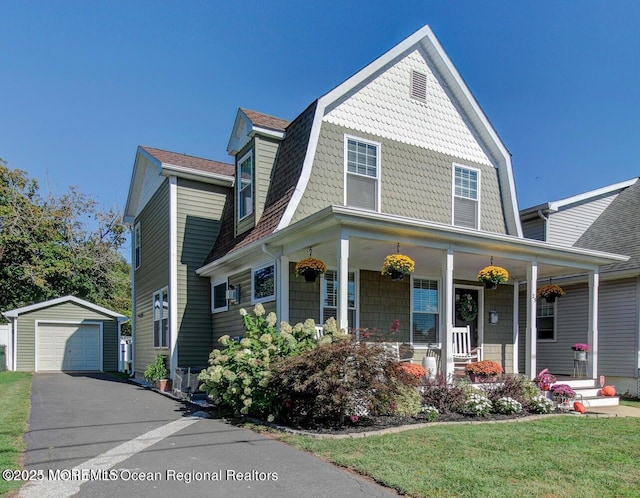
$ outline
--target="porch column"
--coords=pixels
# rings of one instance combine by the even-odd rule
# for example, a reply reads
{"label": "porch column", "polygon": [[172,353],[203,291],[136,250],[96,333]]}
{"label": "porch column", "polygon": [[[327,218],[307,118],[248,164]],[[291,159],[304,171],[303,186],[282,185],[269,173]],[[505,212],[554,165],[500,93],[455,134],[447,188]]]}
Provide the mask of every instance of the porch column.
{"label": "porch column", "polygon": [[537,261],[532,261],[527,268],[527,288],[526,311],[526,344],[525,375],[531,379],[535,378],[537,366],[537,317],[536,292],[538,273]]}
{"label": "porch column", "polygon": [[597,378],[598,370],[598,329],[599,273],[598,268],[589,272],[589,300],[588,323],[588,336],[587,341],[591,348],[591,353],[588,358],[587,371],[587,375],[594,379]]}
{"label": "porch column", "polygon": [[519,290],[520,284],[518,280],[513,280],[513,287],[514,288],[513,295],[513,346],[512,359],[513,363],[512,370],[514,374],[519,374]]}
{"label": "porch column", "polygon": [[338,244],[337,252],[338,280],[338,292],[337,315],[338,328],[348,331],[348,280],[349,258],[349,237],[345,233],[341,232]]}
{"label": "porch column", "polygon": [[289,323],[289,302],[290,298],[289,281],[289,258],[286,256],[281,256],[279,260],[279,267],[277,273],[279,284],[279,290],[277,293],[278,298],[277,303],[277,314],[279,322],[285,321]]}
{"label": "porch column", "polygon": [[452,331],[453,325],[453,298],[454,286],[453,282],[454,264],[454,256],[453,249],[449,248],[447,251],[443,251],[443,260],[442,264],[443,272],[443,304],[442,308],[443,318],[441,322],[443,325],[443,338],[441,335],[441,358],[442,372],[447,379],[453,378],[454,372],[454,365],[452,353],[453,349]]}

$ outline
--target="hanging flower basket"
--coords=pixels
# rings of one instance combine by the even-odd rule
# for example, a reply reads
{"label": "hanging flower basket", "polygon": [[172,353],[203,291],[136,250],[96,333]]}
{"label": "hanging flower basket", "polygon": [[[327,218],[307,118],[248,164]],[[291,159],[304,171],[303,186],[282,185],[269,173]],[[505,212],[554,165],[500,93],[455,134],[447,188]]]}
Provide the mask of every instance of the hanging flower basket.
{"label": "hanging flower basket", "polygon": [[295,267],[295,274],[298,276],[304,276],[306,282],[315,282],[318,275],[322,274],[326,272],[326,265],[320,260],[316,258],[309,257],[302,260],[297,263]]}
{"label": "hanging flower basket", "polygon": [[550,284],[539,288],[537,291],[537,298],[545,298],[547,302],[551,303],[555,302],[555,299],[565,295],[565,291],[560,287],[554,284]]}
{"label": "hanging flower basket", "polygon": [[485,283],[485,288],[489,289],[493,289],[497,288],[497,285],[508,281],[509,275],[508,271],[502,267],[496,266],[491,265],[484,268],[478,272],[477,277],[478,281]]}
{"label": "hanging flower basket", "polygon": [[470,294],[465,294],[460,297],[459,303],[458,301],[457,305],[456,312],[461,319],[465,321],[470,322],[476,319],[478,311],[477,305],[473,298]]}
{"label": "hanging flower basket", "polygon": [[381,272],[384,275],[390,275],[393,280],[402,280],[404,276],[414,271],[415,267],[415,263],[412,259],[405,255],[395,253],[397,254],[390,254],[385,258]]}

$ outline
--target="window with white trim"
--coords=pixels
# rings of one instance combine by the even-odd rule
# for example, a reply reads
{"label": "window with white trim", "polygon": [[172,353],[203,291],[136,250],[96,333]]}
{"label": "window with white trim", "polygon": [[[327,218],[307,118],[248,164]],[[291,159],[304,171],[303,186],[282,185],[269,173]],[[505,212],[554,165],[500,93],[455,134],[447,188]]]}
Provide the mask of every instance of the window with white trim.
{"label": "window with white trim", "polygon": [[537,311],[537,339],[543,341],[556,341],[555,332],[555,303],[549,303],[543,298],[539,298],[536,305]]}
{"label": "window with white trim", "polygon": [[479,229],[479,199],[480,171],[475,169],[454,165],[453,196],[453,225]]}
{"label": "window with white trim", "polygon": [[346,187],[345,205],[375,211],[379,211],[379,195],[380,145],[350,137],[345,137]]}
{"label": "window with white trim", "polygon": [[169,341],[169,305],[168,288],[165,288],[158,291],[153,294],[153,348],[167,348]]}
{"label": "window with white trim", "polygon": [[211,307],[212,313],[216,313],[228,310],[227,289],[228,291],[227,279],[219,281],[212,282],[211,287]]}
{"label": "window with white trim", "polygon": [[273,301],[276,295],[275,274],[275,263],[252,269],[252,304],[260,302]]}
{"label": "window with white trim", "polygon": [[135,225],[134,232],[134,269],[139,269],[141,262],[141,233],[140,224],[139,222]]}
{"label": "window with white trim", "polygon": [[437,280],[417,278],[412,278],[412,320],[411,341],[413,345],[424,346],[440,342],[439,331],[439,292]]}
{"label": "window with white trim", "polygon": [[[324,324],[328,318],[332,317],[337,319],[338,295],[338,272],[335,270],[328,270],[322,275],[321,286],[321,310],[320,323]],[[348,325],[351,329],[356,327],[357,305],[356,294],[356,279],[355,272],[348,272]]]}
{"label": "window with white trim", "polygon": [[238,219],[240,220],[252,214],[254,209],[253,200],[253,186],[254,180],[253,155],[251,151],[238,161],[237,172],[237,188],[238,210]]}

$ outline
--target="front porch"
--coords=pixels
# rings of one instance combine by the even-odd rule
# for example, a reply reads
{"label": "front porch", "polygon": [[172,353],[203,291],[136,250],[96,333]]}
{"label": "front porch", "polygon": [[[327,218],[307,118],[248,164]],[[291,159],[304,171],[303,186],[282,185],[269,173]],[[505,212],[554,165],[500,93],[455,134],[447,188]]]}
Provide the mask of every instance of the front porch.
{"label": "front porch", "polygon": [[[523,373],[533,379],[538,369],[536,348],[537,326],[536,290],[538,282],[565,275],[589,274],[589,300],[587,342],[592,348],[586,371],[589,378],[597,378],[597,315],[599,275],[597,265],[622,257],[586,250],[551,246],[542,242],[450,226],[361,212],[333,206],[327,219],[303,226],[262,249],[277,257],[278,316],[292,323],[311,318],[320,324],[333,315],[341,328],[373,334],[378,340],[390,339],[411,344],[415,350],[414,360],[420,362],[424,356],[440,355],[440,372],[449,377],[454,374],[452,331],[455,326],[469,325],[472,331],[472,346],[481,348],[483,359],[498,361],[507,373]],[[415,271],[401,281],[395,281],[379,272],[386,255],[397,252],[405,254],[415,261]],[[314,283],[308,283],[294,273],[295,263],[311,254],[327,264],[327,272]],[[492,263],[506,269],[510,275],[509,281],[492,290],[485,289],[477,279],[478,271]],[[471,295],[477,307],[476,317],[464,319],[457,311],[456,303],[464,295]],[[521,310],[525,313],[524,331],[518,322]],[[521,288],[525,297],[520,299]]]}

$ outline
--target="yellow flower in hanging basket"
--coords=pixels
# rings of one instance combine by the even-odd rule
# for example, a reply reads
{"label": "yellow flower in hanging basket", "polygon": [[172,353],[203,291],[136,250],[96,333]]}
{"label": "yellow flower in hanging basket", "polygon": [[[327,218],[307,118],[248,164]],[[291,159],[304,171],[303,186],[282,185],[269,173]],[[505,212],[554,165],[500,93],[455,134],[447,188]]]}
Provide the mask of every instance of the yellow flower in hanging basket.
{"label": "yellow flower in hanging basket", "polygon": [[296,275],[300,276],[304,276],[306,272],[311,272],[317,274],[322,274],[326,272],[326,266],[324,262],[316,258],[310,257],[299,261],[295,267],[295,271]]}
{"label": "yellow flower in hanging basket", "polygon": [[404,274],[408,274],[414,271],[415,267],[415,262],[407,256],[402,254],[390,254],[385,258],[381,272],[384,275],[392,275],[392,273],[397,272]]}
{"label": "yellow flower in hanging basket", "polygon": [[477,279],[482,282],[487,283],[500,284],[508,281],[509,275],[508,271],[502,267],[496,266],[487,266],[478,272]]}
{"label": "yellow flower in hanging basket", "polygon": [[559,286],[552,284],[540,287],[537,291],[537,298],[551,298],[560,297],[565,295],[565,291]]}

